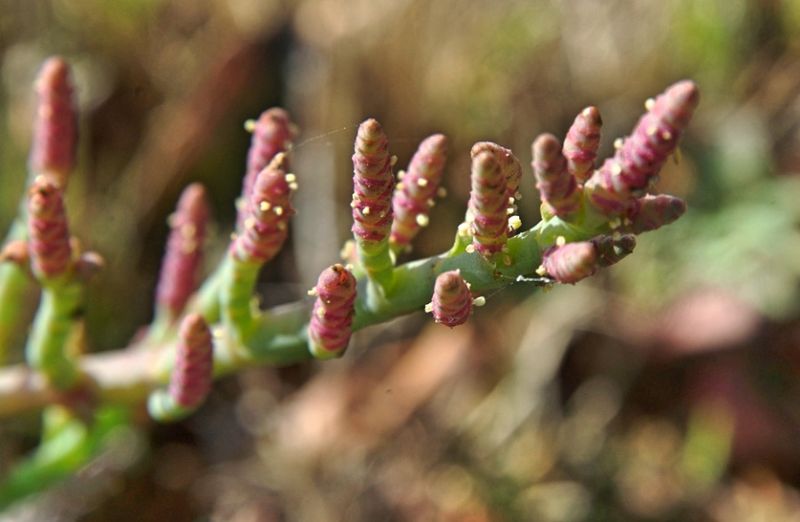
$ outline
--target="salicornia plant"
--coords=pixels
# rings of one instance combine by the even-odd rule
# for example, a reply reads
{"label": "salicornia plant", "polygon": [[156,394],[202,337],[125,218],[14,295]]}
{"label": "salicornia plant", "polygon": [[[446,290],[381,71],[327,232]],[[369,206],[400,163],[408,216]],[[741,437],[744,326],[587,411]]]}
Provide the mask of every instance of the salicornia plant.
{"label": "salicornia plant", "polygon": [[408,252],[417,233],[429,223],[429,212],[444,191],[440,186],[449,150],[446,137],[438,133],[423,140],[405,171],[397,172],[388,137],[378,121],[369,118],[358,127],[353,157],[352,238],[343,250],[343,259],[322,271],[307,300],[260,311],[252,294],[261,267],[277,255],[289,234],[294,192],[302,189],[303,173],[292,174],[292,144],[298,133],[287,112],[273,107],[245,126],[253,135],[232,240],[223,258],[204,281],[198,280],[210,215],[203,186],[194,183],[185,189],[169,222],[170,231],[156,294],[154,319],[145,332],[124,349],[86,356],[82,326],[86,283],[102,266],[100,255],[85,251],[70,234],[64,192],[75,161],[76,113],[68,65],[58,57],[46,61],[37,81],[38,104],[27,192],[3,249],[0,279],[0,356],[4,356],[15,331],[25,328],[16,303],[32,285],[41,287],[41,299],[25,349],[25,364],[0,369],[0,418],[44,408],[43,434],[40,447],[0,488],[0,506],[30,491],[31,476],[49,481],[75,468],[101,446],[102,436],[126,408],[146,402],[152,418],[163,421],[182,419],[202,405],[214,378],[256,365],[284,365],[310,358],[327,359],[343,355],[353,331],[403,315],[425,310],[440,324],[451,327],[463,324],[488,293],[515,283],[545,286],[557,283],[575,283],[633,252],[636,235],[668,224],[685,213],[685,204],[677,197],[647,194],[664,162],[674,152],[698,102],[698,88],[690,81],[679,82],[645,104],[647,109],[628,138],[616,141],[616,153],[595,170],[602,120],[596,107],[587,107],[576,117],[563,143],[550,133],[539,136],[532,146],[532,168],[541,199],[541,221],[526,230],[516,212],[521,184],[532,182],[511,150],[490,142],[479,142],[471,149],[471,190],[463,222],[455,231],[451,249],[439,255],[398,265],[397,257]]}

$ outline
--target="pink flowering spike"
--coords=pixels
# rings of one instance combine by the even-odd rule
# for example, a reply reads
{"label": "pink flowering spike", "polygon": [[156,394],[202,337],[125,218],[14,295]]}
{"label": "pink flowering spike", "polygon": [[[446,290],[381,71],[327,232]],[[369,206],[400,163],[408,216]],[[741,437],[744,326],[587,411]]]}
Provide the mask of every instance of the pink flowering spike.
{"label": "pink flowering spike", "polygon": [[410,163],[407,171],[401,182],[397,184],[392,198],[393,220],[391,229],[390,242],[395,250],[399,251],[408,247],[421,228],[427,224],[428,215],[441,180],[447,153],[447,138],[441,134],[435,134],[425,139],[419,146]]}
{"label": "pink flowering spike", "polygon": [[533,167],[543,205],[549,213],[566,219],[579,209],[580,199],[576,178],[570,175],[567,170],[567,162],[561,151],[561,145],[556,137],[547,133],[538,137],[533,144]]}
{"label": "pink flowering spike", "polygon": [[368,119],[360,125],[355,143],[355,152],[352,158],[354,169],[354,191],[352,205],[353,222],[352,231],[357,242],[379,243],[385,240],[389,235],[392,222],[392,195],[394,183],[390,156],[388,150],[388,140],[380,124],[374,119]]}
{"label": "pink flowering spike", "polygon": [[200,314],[192,314],[185,317],[181,323],[174,367],[172,371],[168,391],[169,395],[177,406],[188,409],[193,409],[199,406],[206,398],[211,388],[213,373],[213,347],[211,333],[208,326]]}
{"label": "pink flowering spike", "polygon": [[29,240],[28,245],[33,272],[39,279],[51,279],[56,278],[66,273],[72,264],[72,251],[66,213],[64,207],[62,190],[51,177],[40,176],[35,179],[29,191],[28,208],[28,228]]}
{"label": "pink flowering spike", "polygon": [[677,147],[679,138],[688,124],[699,100],[699,91],[694,83],[688,80],[676,83],[655,99],[647,104],[648,111],[639,120],[631,136],[625,139],[612,158],[605,161],[601,168],[597,170],[586,184],[585,190],[592,205],[602,214],[613,218],[627,213],[633,204],[632,199],[641,193],[658,173],[664,162]]}
{"label": "pink flowering spike", "polygon": [[[290,198],[293,189],[285,171],[270,165],[260,172],[257,178],[250,197],[249,206],[249,213],[243,224],[243,228],[232,244],[232,253],[237,260],[249,263],[263,264],[272,259],[280,250],[288,234],[288,221],[294,213]],[[281,164],[281,157],[276,157],[273,164]]]}
{"label": "pink flowering spike", "polygon": [[265,110],[255,122],[248,122],[252,131],[251,145],[247,157],[247,168],[243,183],[242,197],[237,221],[239,230],[249,214],[248,203],[259,173],[266,168],[278,153],[283,152],[285,161],[283,168],[287,173],[290,167],[288,160],[293,141],[298,133],[297,127],[291,120],[287,111],[278,107]]}
{"label": "pink flowering spike", "polygon": [[33,174],[50,176],[60,188],[65,186],[69,172],[73,169],[75,162],[75,153],[77,142],[77,109],[74,99],[69,67],[61,57],[51,57],[43,64],[36,81],[36,90],[38,98],[30,157],[30,167]]}
{"label": "pink flowering spike", "polygon": [[575,119],[568,132],[563,145],[563,154],[567,161],[567,171],[575,178],[578,183],[582,184],[591,176],[599,147],[602,120],[599,112],[596,107],[591,106],[584,109]]}
{"label": "pink flowering spike", "polygon": [[507,210],[508,200],[506,194],[507,186],[506,179],[494,154],[488,151],[479,152],[472,160],[470,200],[468,206],[468,215],[470,230],[473,237],[472,248],[485,256],[496,254],[502,250],[507,240]]}
{"label": "pink flowering spike", "polygon": [[598,267],[598,254],[595,244],[588,242],[577,242],[548,248],[543,255],[542,265],[546,274],[560,283],[573,284],[594,274]]}
{"label": "pink flowering spike", "polygon": [[317,358],[326,359],[340,356],[347,347],[351,334],[351,326],[354,314],[354,305],[356,297],[356,280],[349,270],[340,264],[336,264],[322,271],[315,287],[310,293],[317,295],[308,329],[309,345],[312,355]]}
{"label": "pink flowering spike", "polygon": [[475,143],[471,149],[471,157],[474,159],[480,152],[489,151],[494,155],[500,166],[502,173],[506,180],[506,196],[509,200],[509,207],[514,208],[514,204],[509,198],[520,199],[519,189],[522,171],[521,164],[511,150],[492,142],[485,141]]}
{"label": "pink flowering spike", "polygon": [[677,197],[669,195],[648,195],[636,200],[636,204],[632,206],[628,214],[628,218],[631,224],[626,228],[635,234],[654,230],[671,223],[675,221],[685,213],[686,209],[686,203],[681,199]]}
{"label": "pink flowering spike", "polygon": [[440,273],[436,279],[432,301],[429,307],[436,322],[452,328],[466,322],[472,311],[473,299],[468,285],[457,270]]}
{"label": "pink flowering spike", "polygon": [[197,288],[199,271],[202,261],[203,247],[210,212],[208,206],[205,189],[200,183],[193,183],[183,191],[174,214],[170,215],[169,222],[171,230],[167,243],[166,251],[162,263],[156,295],[157,308],[166,311],[173,320],[181,313],[189,298]]}
{"label": "pink flowering spike", "polygon": [[601,267],[607,267],[615,264],[631,253],[632,253],[636,245],[636,240],[634,235],[628,234],[615,238],[608,236],[599,236],[591,240],[597,250],[598,264]]}

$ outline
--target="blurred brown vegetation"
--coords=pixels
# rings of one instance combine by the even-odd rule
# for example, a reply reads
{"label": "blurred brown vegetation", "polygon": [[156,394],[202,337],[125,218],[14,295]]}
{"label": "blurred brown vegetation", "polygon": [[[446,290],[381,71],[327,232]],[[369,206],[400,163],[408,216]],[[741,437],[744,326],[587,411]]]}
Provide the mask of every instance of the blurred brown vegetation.
{"label": "blurred brown vegetation", "polygon": [[[699,82],[703,100],[679,155],[663,172],[660,189],[687,198],[690,211],[679,223],[644,238],[632,257],[590,281],[540,294],[520,284],[492,297],[466,326],[449,331],[418,315],[358,333],[342,361],[250,372],[222,381],[202,411],[178,426],[142,426],[122,448],[111,449],[72,479],[12,511],[13,520],[375,521],[380,520],[695,521],[777,521],[800,520],[800,211],[800,3],[790,0],[553,1],[409,0],[0,0],[0,225],[11,222],[25,177],[34,75],[44,56],[61,53],[74,65],[81,110],[80,166],[71,183],[68,203],[76,234],[107,258],[108,268],[93,287],[87,334],[97,350],[121,347],[152,314],[152,290],[167,229],[164,222],[182,186],[197,179],[209,187],[219,227],[208,258],[222,251],[231,226],[249,139],[241,124],[271,105],[286,106],[303,131],[294,151],[300,188],[290,247],[263,274],[262,301],[272,305],[302,296],[348,235],[352,140],[359,121],[372,116],[382,121],[400,165],[406,164],[419,140],[436,131],[452,139],[446,181],[450,195],[436,209],[413,254],[424,257],[448,248],[468,195],[468,148],[474,141],[490,139],[512,148],[526,164],[531,141],[542,131],[563,134],[577,111],[592,103],[604,113],[604,151],[635,122],[645,99],[685,76]],[[25,418],[0,427],[0,473],[35,442],[37,422]],[[528,174],[521,213],[528,227],[539,217],[532,177]]]}

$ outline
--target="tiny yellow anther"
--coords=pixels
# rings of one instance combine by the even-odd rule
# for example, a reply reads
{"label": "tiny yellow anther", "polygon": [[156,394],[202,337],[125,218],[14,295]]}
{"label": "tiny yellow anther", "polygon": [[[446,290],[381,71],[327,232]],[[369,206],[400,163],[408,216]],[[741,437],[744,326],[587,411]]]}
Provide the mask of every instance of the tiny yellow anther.
{"label": "tiny yellow anther", "polygon": [[433,303],[431,302],[432,303],[427,303],[424,308],[424,311],[427,313],[432,313],[433,309]]}
{"label": "tiny yellow anther", "polygon": [[545,265],[541,265],[536,269],[536,273],[540,276],[544,276],[547,275],[547,272],[545,267],[543,266]]}
{"label": "tiny yellow anther", "polygon": [[264,200],[266,201],[261,201],[259,204],[259,210],[262,212],[266,212],[270,210],[271,209],[271,205],[268,201]]}
{"label": "tiny yellow anther", "polygon": [[419,187],[425,187],[428,185],[429,181],[425,178],[418,178],[416,182]]}
{"label": "tiny yellow anther", "polygon": [[614,148],[617,150],[621,149],[624,143],[624,142],[623,138],[616,138],[613,143]]}
{"label": "tiny yellow anther", "polygon": [[421,227],[425,227],[428,226],[429,222],[429,218],[427,215],[423,214],[417,214],[416,218],[415,219],[416,223]]}
{"label": "tiny yellow anther", "polygon": [[392,155],[390,159],[390,165],[393,166],[397,163],[398,159],[396,155]]}
{"label": "tiny yellow anther", "polygon": [[254,132],[256,125],[257,121],[253,119],[249,119],[244,122],[244,128],[246,131],[251,133]]}
{"label": "tiny yellow anther", "polygon": [[362,215],[369,215],[371,211],[370,207],[369,206],[365,206],[361,211]]}
{"label": "tiny yellow anther", "polygon": [[280,216],[283,215],[284,211],[283,207],[279,206],[275,206],[273,209],[273,211],[276,215]]}
{"label": "tiny yellow anther", "polygon": [[486,299],[483,295],[478,297],[474,298],[472,302],[473,306],[480,307],[485,305],[486,303]]}
{"label": "tiny yellow anther", "polygon": [[566,243],[566,238],[563,236],[558,236],[556,239],[555,244],[560,247],[565,245]]}
{"label": "tiny yellow anther", "polygon": [[652,110],[655,104],[655,100],[652,98],[648,98],[645,102],[645,107],[648,111]]}
{"label": "tiny yellow anther", "polygon": [[475,251],[475,247],[472,243],[465,248],[465,251],[468,253],[474,253]]}

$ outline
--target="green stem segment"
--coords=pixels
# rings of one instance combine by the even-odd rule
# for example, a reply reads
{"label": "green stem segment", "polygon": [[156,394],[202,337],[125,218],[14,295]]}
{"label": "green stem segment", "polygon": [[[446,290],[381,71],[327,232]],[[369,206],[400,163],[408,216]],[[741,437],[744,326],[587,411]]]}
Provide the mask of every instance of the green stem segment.
{"label": "green stem segment", "polygon": [[42,373],[48,382],[60,389],[67,389],[77,383],[80,373],[76,362],[68,353],[68,344],[77,318],[83,314],[84,296],[82,283],[73,280],[48,282],[44,286],[41,300],[26,349],[26,358],[30,367]]}

